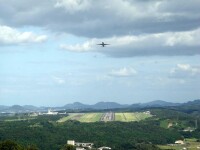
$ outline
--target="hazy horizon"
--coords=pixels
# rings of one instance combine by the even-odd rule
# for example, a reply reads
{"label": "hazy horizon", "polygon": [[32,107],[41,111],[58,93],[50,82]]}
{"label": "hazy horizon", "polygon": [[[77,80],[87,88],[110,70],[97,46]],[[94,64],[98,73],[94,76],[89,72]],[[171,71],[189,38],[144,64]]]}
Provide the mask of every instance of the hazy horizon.
{"label": "hazy horizon", "polygon": [[158,101],[162,101],[174,103],[181,103],[179,104],[184,103],[186,103],[190,101],[198,100],[200,99],[192,99],[194,100],[179,101],[181,102],[175,101],[159,100],[154,100],[141,102],[137,101],[139,102],[128,103],[124,103],[113,101],[98,101],[94,103],[85,103],[80,101],[76,101],[62,104],[58,105],[42,105],[26,104],[15,104],[5,105],[1,104],[0,106],[6,106],[10,107],[16,105],[22,106],[26,106],[31,105],[29,106],[44,107],[63,107],[64,105],[78,103],[76,102],[81,103],[87,105],[92,105],[102,102],[113,102],[123,105],[127,105],[138,104],[142,104],[150,102]]}
{"label": "hazy horizon", "polygon": [[[29,0],[9,1],[1,0],[0,11],[0,105],[14,105],[57,106],[61,106],[68,103],[79,102],[86,104],[92,104],[102,101],[116,102],[122,104],[142,103],[155,100],[164,100],[170,102],[184,102],[200,98],[200,20],[200,0],[185,1],[177,0],[172,1],[148,0],[112,0],[108,1],[104,0],[99,1],[85,0]],[[103,47],[96,45],[102,42],[110,44],[110,45]]]}

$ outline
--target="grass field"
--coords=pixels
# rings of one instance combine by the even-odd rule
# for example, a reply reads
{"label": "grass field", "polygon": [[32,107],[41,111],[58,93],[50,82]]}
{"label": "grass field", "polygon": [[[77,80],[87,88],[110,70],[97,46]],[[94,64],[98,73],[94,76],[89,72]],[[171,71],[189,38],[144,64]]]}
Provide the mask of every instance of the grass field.
{"label": "grass field", "polygon": [[82,122],[95,122],[100,121],[100,119],[103,113],[88,113],[80,117],[79,121]]}
{"label": "grass field", "polygon": [[149,114],[139,112],[141,113],[136,112],[138,113],[134,113],[134,114],[137,119],[137,121],[143,120],[150,117],[152,116]]}
{"label": "grass field", "polygon": [[141,113],[135,112],[137,113],[115,113],[115,121],[123,121],[123,122],[138,121],[143,120],[149,117],[151,117],[151,115],[149,114]]}
{"label": "grass field", "polygon": [[[82,122],[96,122],[100,121],[100,120],[103,115],[103,113],[73,113],[69,114],[69,116],[65,117],[62,118],[57,121],[58,122],[64,122],[68,120],[76,120]],[[124,122],[137,121],[143,120],[149,117],[151,117],[151,115],[149,114],[142,113],[136,112],[138,113],[114,113],[115,116],[115,120],[113,121],[120,121]]]}
{"label": "grass field", "polygon": [[57,121],[58,122],[64,122],[70,120],[78,120],[78,118],[81,118],[79,117],[85,115],[82,113],[72,113],[70,114],[68,115],[70,116],[64,117],[62,118]]}
{"label": "grass field", "polygon": [[69,114],[69,116],[65,117],[62,118],[57,121],[58,122],[64,122],[68,120],[76,120],[82,122],[95,122],[99,121],[102,115],[102,113],[71,113],[73,114]]}
{"label": "grass field", "polygon": [[123,113],[115,113],[115,121],[125,121],[125,119]]}

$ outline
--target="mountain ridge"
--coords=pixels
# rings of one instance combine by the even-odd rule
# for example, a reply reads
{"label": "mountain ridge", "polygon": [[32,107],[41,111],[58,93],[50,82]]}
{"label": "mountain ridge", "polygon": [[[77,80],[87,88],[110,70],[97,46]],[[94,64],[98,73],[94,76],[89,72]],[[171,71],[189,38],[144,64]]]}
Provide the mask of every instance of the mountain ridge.
{"label": "mountain ridge", "polygon": [[144,103],[136,103],[128,105],[129,104],[120,104],[116,102],[106,102],[102,101],[91,105],[87,104],[84,104],[80,102],[76,102],[67,104],[61,107],[38,107],[31,105],[24,105],[22,106],[18,105],[8,106],[0,105],[0,111],[3,112],[21,112],[42,111],[46,111],[50,108],[57,110],[65,109],[66,110],[74,110],[78,109],[83,110],[88,109],[101,110],[112,109],[131,108],[139,108],[158,107],[178,107],[176,106],[184,107],[189,106],[187,107],[192,107],[193,105],[196,107],[200,106],[200,99],[196,99],[196,100],[185,102],[187,103],[177,103],[169,102],[162,100],[156,100]]}

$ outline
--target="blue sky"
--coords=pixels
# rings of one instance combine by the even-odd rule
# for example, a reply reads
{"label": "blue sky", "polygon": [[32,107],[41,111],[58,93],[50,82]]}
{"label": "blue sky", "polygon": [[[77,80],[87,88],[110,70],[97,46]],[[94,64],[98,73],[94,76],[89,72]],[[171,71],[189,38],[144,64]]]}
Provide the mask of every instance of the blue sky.
{"label": "blue sky", "polygon": [[[77,101],[88,104],[93,104],[100,101],[111,101],[126,104],[151,101],[160,99],[172,102],[184,102],[191,100],[200,98],[200,42],[200,0],[194,0],[184,2],[179,0],[169,1],[153,0],[155,1],[141,0],[110,0],[109,2],[104,0],[43,0],[42,2],[38,0],[28,0],[10,1],[0,0],[0,101],[0,105],[12,105],[16,104],[23,105],[29,104],[39,106],[60,106]],[[112,45],[101,47],[95,44],[103,42],[102,41]]]}

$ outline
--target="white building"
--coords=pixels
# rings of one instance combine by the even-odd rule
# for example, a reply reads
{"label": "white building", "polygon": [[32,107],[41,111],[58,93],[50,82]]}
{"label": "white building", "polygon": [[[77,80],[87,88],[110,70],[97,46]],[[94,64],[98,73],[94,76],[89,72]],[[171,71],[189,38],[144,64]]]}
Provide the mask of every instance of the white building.
{"label": "white building", "polygon": [[76,150],[85,150],[87,149],[83,148],[77,147]]}
{"label": "white building", "polygon": [[180,144],[180,145],[184,144],[184,141],[180,140],[178,140],[174,142],[176,143],[174,144]]}
{"label": "white building", "polygon": [[92,148],[92,146],[95,144],[91,143],[83,143],[75,142],[75,146],[79,147]]}
{"label": "white building", "polygon": [[91,149],[94,144],[92,143],[84,143],[76,142],[73,140],[69,140],[68,139],[67,144],[70,145],[76,146],[77,149],[83,150],[85,149],[79,149],[82,148],[87,148]]}
{"label": "white building", "polygon": [[75,145],[75,141],[73,140],[68,140],[67,143],[69,145],[73,145],[74,146]]}
{"label": "white building", "polygon": [[43,113],[43,115],[57,115],[59,113],[57,112],[50,111],[52,110],[50,109],[49,108],[47,113]]}
{"label": "white building", "polygon": [[149,111],[147,111],[142,113],[150,115],[152,113]]}

